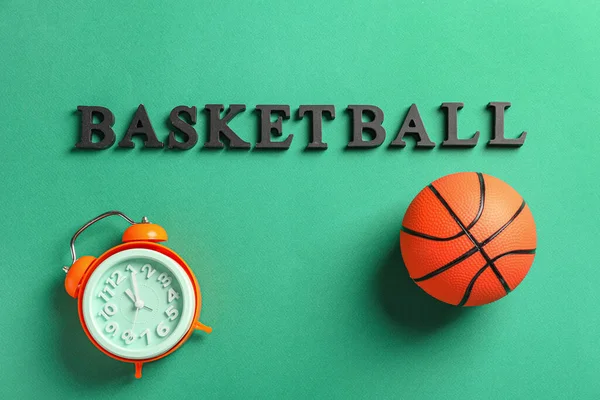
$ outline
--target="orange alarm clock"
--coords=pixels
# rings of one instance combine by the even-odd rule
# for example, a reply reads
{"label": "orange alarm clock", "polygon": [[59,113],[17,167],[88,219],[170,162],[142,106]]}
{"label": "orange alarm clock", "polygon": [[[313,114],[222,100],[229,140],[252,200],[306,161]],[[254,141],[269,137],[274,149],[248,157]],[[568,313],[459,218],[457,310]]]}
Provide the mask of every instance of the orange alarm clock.
{"label": "orange alarm clock", "polygon": [[[201,330],[210,333],[213,329],[199,322],[201,306],[201,291],[192,270],[178,254],[159,243],[167,240],[167,233],[161,226],[149,222],[145,216],[138,224],[119,211],[110,211],[100,215],[83,225],[71,239],[72,266],[62,268],[66,273],[65,286],[67,293],[77,299],[79,318],[85,333],[92,343],[105,354],[120,361],[135,364],[135,378],[141,378],[143,364],[163,358],[177,349],[190,337],[194,330]],[[121,244],[108,250],[99,257],[85,256],[77,258],[75,248],[75,240],[85,229],[102,219],[113,215],[123,217],[131,226],[124,231]]]}

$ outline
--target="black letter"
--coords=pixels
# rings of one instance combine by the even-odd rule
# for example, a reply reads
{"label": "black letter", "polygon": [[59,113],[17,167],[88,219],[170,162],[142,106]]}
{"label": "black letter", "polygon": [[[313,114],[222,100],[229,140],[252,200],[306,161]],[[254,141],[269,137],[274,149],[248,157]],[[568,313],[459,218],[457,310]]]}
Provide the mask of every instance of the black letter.
{"label": "black letter", "polygon": [[442,144],[442,146],[455,147],[475,147],[479,138],[480,132],[478,131],[469,139],[458,139],[458,133],[457,116],[458,110],[462,109],[465,104],[461,102],[445,102],[441,104],[441,109],[445,109],[447,112],[446,139]]}
{"label": "black letter", "polygon": [[506,139],[504,136],[504,110],[509,108],[512,104],[509,102],[489,102],[488,108],[494,108],[494,126],[492,138],[488,143],[488,145],[493,146],[514,147],[518,147],[522,146],[528,133],[523,131],[519,137],[515,139]]}
{"label": "black letter", "polygon": [[246,106],[242,104],[231,104],[222,120],[219,116],[224,109],[224,105],[220,104],[207,104],[204,109],[208,111],[210,117],[209,128],[209,141],[204,144],[204,148],[222,148],[224,147],[223,143],[219,140],[221,135],[225,136],[228,139],[230,148],[250,149],[250,143],[243,140],[233,132],[227,124],[234,117],[239,113],[245,111]]}
{"label": "black letter", "polygon": [[[184,142],[180,142],[175,139],[175,131],[170,131],[168,139],[168,148],[175,148],[183,150],[191,149],[197,142],[198,138],[197,133],[191,125],[196,123],[196,118],[197,110],[195,106],[191,107],[183,106],[174,107],[170,114],[169,120],[174,129],[178,129],[186,138]],[[190,120],[191,124],[190,124],[179,118],[179,114],[187,114]]]}
{"label": "black letter", "polygon": [[324,112],[329,115],[328,119],[331,120],[335,119],[335,110],[334,105],[300,105],[298,112],[299,119],[302,119],[305,114],[312,114],[312,121],[311,138],[306,148],[307,149],[327,149],[327,144],[322,142],[322,120]]}
{"label": "black letter", "polygon": [[133,136],[139,135],[145,137],[144,144],[145,148],[163,148],[163,143],[158,140],[152,126],[143,104],[140,104],[123,139],[119,142],[118,146],[124,148],[135,148],[135,143],[131,140]]}
{"label": "black letter", "polygon": [[[113,113],[108,108],[97,106],[78,106],[77,109],[81,114],[81,123],[80,140],[74,147],[81,149],[94,149],[96,150],[109,148],[115,143],[115,134],[111,127],[112,127],[115,121]],[[102,116],[102,120],[98,124],[93,123],[93,118],[94,114],[98,114]],[[95,132],[101,136],[101,140],[97,142],[92,142],[92,134]]]}
{"label": "black letter", "polygon": [[[382,125],[384,118],[384,114],[382,110],[376,106],[364,105],[350,105],[346,108],[352,115],[352,138],[346,147],[351,148],[374,148],[380,146],[385,139],[386,133]],[[362,117],[365,112],[369,113],[372,117],[371,121],[365,122],[362,121]],[[365,141],[363,138],[363,132],[369,132],[373,134],[372,139]]]}
{"label": "black letter", "polygon": [[[260,114],[260,139],[256,144],[256,148],[263,149],[281,149],[285,150],[289,149],[291,142],[293,138],[293,134],[289,134],[287,138],[284,141],[276,142],[271,141],[271,134],[278,136],[282,136],[282,119],[289,119],[290,113],[290,109],[289,105],[257,105],[256,109]],[[278,114],[276,119],[273,123],[271,119],[272,112]]]}
{"label": "black letter", "polygon": [[435,145],[429,138],[424,126],[418,110],[416,104],[412,104],[398,133],[396,138],[390,144],[390,146],[405,147],[406,143],[402,139],[407,134],[415,135],[417,139],[415,147],[433,148]]}

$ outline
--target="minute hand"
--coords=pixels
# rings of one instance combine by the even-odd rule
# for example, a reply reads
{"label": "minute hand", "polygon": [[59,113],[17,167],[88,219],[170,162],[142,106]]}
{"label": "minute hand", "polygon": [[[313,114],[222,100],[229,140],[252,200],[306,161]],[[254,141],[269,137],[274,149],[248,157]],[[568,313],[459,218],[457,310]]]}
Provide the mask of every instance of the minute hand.
{"label": "minute hand", "polygon": [[140,301],[137,283],[136,277],[137,273],[134,271],[132,271],[131,274],[132,281],[134,292],[136,303]]}

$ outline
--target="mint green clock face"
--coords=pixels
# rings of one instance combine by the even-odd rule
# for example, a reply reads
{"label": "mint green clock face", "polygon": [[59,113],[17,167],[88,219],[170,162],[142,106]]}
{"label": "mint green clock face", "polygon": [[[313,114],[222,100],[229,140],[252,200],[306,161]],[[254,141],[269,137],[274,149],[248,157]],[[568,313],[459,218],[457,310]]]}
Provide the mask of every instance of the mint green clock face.
{"label": "mint green clock face", "polygon": [[86,285],[83,296],[83,309],[84,321],[93,338],[107,351],[121,357],[131,359],[148,359],[164,354],[177,344],[192,325],[195,308],[195,296],[192,283],[189,277],[177,262],[161,253],[146,249],[130,249],[118,253],[108,258],[96,268]]}

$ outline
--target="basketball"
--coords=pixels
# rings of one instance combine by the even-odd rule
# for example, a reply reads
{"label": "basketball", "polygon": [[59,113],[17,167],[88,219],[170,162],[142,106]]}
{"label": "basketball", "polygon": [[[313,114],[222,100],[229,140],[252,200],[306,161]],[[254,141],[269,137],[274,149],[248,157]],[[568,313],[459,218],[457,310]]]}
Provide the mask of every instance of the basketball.
{"label": "basketball", "polygon": [[410,276],[425,292],[439,300],[456,306],[477,306],[493,302],[505,296],[519,285],[531,267],[536,252],[536,230],[534,220],[528,205],[518,192],[502,180],[486,174],[471,172],[462,172],[445,176],[433,182],[422,190],[411,202],[404,217],[400,234],[400,246],[403,259]]}

